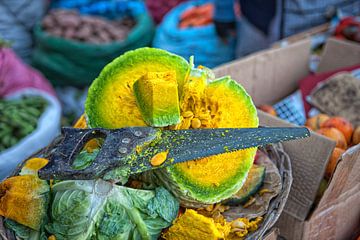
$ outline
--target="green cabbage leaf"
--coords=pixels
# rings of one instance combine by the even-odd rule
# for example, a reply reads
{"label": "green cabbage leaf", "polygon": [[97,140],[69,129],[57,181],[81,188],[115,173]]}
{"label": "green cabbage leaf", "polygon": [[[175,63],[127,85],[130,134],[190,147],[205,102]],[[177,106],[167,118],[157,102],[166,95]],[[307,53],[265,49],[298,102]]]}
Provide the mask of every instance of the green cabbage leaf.
{"label": "green cabbage leaf", "polygon": [[50,223],[45,227],[49,232],[55,235],[57,240],[65,239],[80,240],[94,239],[105,240],[140,239],[157,239],[163,229],[169,227],[177,215],[179,207],[179,203],[165,188],[157,188],[154,190],[144,190],[134,189],[116,185],[106,181],[100,180],[72,180],[59,182],[53,186],[53,198],[51,209]]}

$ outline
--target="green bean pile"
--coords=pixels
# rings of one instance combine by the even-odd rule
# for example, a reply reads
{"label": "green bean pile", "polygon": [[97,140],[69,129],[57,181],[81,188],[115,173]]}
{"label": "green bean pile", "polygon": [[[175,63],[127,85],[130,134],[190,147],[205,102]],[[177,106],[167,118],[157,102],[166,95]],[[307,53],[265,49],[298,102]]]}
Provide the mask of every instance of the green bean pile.
{"label": "green bean pile", "polygon": [[38,120],[41,115],[44,111],[48,103],[43,98],[36,96],[28,96],[20,99],[8,100],[0,99],[0,152],[16,144],[23,138],[31,133],[36,129]]}

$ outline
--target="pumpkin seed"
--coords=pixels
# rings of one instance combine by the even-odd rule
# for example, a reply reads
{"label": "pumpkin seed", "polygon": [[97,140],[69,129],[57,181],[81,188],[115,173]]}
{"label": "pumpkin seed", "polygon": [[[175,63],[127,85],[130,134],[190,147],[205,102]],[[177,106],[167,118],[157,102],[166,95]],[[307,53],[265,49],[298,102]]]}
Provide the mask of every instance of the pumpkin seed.
{"label": "pumpkin seed", "polygon": [[158,166],[165,162],[165,161],[167,157],[168,151],[164,152],[161,152],[152,157],[151,162],[150,160],[151,165],[156,166]]}
{"label": "pumpkin seed", "polygon": [[186,111],[181,115],[185,118],[189,118],[194,116],[194,113],[191,111]]}
{"label": "pumpkin seed", "polygon": [[191,124],[192,128],[197,129],[195,128],[200,128],[202,124],[200,120],[201,119],[195,118],[194,117],[191,121]]}

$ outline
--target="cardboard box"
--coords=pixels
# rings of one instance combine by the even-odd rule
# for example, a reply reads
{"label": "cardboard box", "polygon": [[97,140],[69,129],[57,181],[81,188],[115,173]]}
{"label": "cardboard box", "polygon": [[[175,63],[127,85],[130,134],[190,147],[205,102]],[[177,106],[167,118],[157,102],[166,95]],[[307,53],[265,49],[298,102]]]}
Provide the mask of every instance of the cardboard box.
{"label": "cardboard box", "polygon": [[[284,143],[284,147],[291,159],[294,181],[285,208],[276,226],[280,228],[280,234],[288,239],[351,239],[359,222],[360,216],[360,146],[348,151],[344,156],[343,160],[339,163],[327,189],[318,206],[314,206],[314,201],[329,158],[336,143],[313,132],[311,137],[300,141]],[[217,76],[230,75],[236,80],[241,83],[252,97],[256,105],[265,104],[272,104],[289,95],[298,88],[298,81],[309,74],[308,63],[310,53],[311,39],[304,39],[283,48],[276,48],[259,52],[242,59],[217,67],[214,71]],[[342,67],[352,65],[360,62],[360,45],[329,38],[320,64],[321,69],[334,70],[333,67]],[[292,126],[292,124],[259,111],[260,123],[269,126]],[[340,60],[333,56],[334,52],[339,54],[346,50],[346,54],[341,54]]]}
{"label": "cardboard box", "polygon": [[331,23],[326,23],[321,25],[320,25],[299,33],[280,40],[276,42],[271,46],[274,48],[283,47],[303,40],[311,37],[315,35],[325,33],[329,30],[330,24]]}
{"label": "cardboard box", "polygon": [[265,235],[263,240],[277,240],[279,235],[279,229],[277,228],[272,228],[270,232]]}

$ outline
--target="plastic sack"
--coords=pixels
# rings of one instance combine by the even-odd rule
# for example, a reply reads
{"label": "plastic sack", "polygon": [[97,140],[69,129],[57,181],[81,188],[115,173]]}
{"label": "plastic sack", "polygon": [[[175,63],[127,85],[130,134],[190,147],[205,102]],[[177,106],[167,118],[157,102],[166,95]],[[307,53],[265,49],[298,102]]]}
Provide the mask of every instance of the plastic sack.
{"label": "plastic sack", "polygon": [[207,25],[202,27],[198,27],[181,29],[178,28],[179,20],[182,13],[189,8],[206,3],[208,1],[190,1],[181,4],[169,12],[164,18],[162,22],[157,29],[153,43],[154,47],[160,48],[182,56],[187,59],[194,54],[195,64],[198,65],[203,65],[211,68],[234,59],[235,53],[235,39],[231,40],[228,44],[223,43],[217,35],[214,24]]}
{"label": "plastic sack", "polygon": [[10,175],[15,169],[17,165],[29,157],[34,153],[50,144],[53,139],[59,134],[60,130],[61,108],[59,103],[57,99],[53,96],[45,92],[34,89],[28,88],[8,96],[6,99],[16,99],[21,97],[25,95],[35,95],[43,97],[48,103],[48,105],[45,110],[42,114],[38,121],[37,127],[32,133],[28,135],[15,145],[12,147],[1,152],[0,153],[0,181]]}
{"label": "plastic sack", "polygon": [[34,30],[36,42],[36,47],[33,54],[33,66],[40,70],[55,86],[66,86],[68,85],[81,87],[89,85],[98,75],[104,66],[115,58],[127,51],[150,45],[154,32],[154,25],[152,20],[149,15],[146,13],[135,16],[137,23],[125,40],[106,44],[97,44],[85,43],[52,36],[42,30],[41,25],[36,25]]}
{"label": "plastic sack", "polygon": [[44,78],[42,74],[22,62],[10,48],[0,47],[0,97],[3,97],[25,88],[35,88],[46,92],[52,95],[56,95],[54,90],[48,81]]}
{"label": "plastic sack", "polygon": [[0,0],[0,38],[11,42],[13,48],[17,54],[20,57],[27,62],[30,62],[31,54],[33,46],[32,29],[36,22],[40,20],[44,13],[46,6],[46,0]]}

